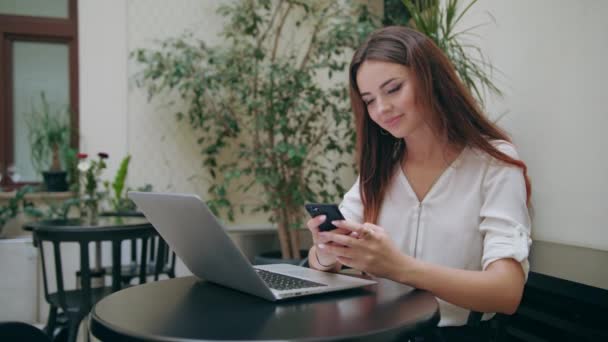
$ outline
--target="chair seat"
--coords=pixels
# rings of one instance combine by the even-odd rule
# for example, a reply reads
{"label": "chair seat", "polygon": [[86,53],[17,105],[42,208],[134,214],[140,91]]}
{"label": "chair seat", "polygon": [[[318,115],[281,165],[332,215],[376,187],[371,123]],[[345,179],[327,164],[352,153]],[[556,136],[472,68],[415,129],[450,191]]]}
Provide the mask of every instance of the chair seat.
{"label": "chair seat", "polygon": [[[82,310],[81,306],[82,290],[77,289],[65,291],[66,308],[69,313],[76,313]],[[112,293],[112,287],[99,287],[97,288],[91,288],[91,304],[94,305],[98,301],[108,295]],[[60,304],[59,293],[50,293],[48,299],[49,303],[57,307],[64,307]]]}

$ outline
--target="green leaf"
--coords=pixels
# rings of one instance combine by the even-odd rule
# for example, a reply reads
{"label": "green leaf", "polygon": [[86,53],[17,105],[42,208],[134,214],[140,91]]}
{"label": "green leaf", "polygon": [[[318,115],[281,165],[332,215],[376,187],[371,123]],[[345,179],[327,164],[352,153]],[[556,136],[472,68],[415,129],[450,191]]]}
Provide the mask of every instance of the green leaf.
{"label": "green leaf", "polygon": [[470,0],[462,8],[458,0],[448,0],[444,1],[430,0],[402,0],[401,2],[411,18],[408,22],[408,25],[430,37],[452,62],[460,78],[482,106],[484,102],[484,94],[491,93],[502,97],[502,92],[493,81],[491,76],[494,70],[492,64],[487,61],[480,48],[461,40],[462,35],[471,34],[473,30],[485,24],[479,24],[459,31],[455,29],[464,16],[478,0]]}
{"label": "green leaf", "polygon": [[[330,167],[336,158],[350,160],[355,145],[353,124],[345,85],[332,86],[319,82],[320,76],[340,76],[346,71],[348,54],[378,25],[364,6],[359,10],[354,2],[327,2],[251,0],[226,3],[218,8],[225,24],[219,44],[213,46],[188,35],[165,39],[157,46],[147,49],[137,49],[133,55],[143,71],[137,75],[137,85],[146,89],[150,95],[168,104],[175,99],[175,117],[197,138],[191,142],[199,146],[203,174],[208,175],[208,202],[212,211],[224,218],[233,219],[235,206],[250,212],[266,212],[271,222],[282,222],[276,213],[286,207],[288,227],[303,223],[299,217],[304,202],[314,197],[337,201],[341,195],[338,176]],[[302,41],[293,42],[290,33],[299,27],[311,29],[311,34]],[[250,200],[256,203],[242,203]]]}

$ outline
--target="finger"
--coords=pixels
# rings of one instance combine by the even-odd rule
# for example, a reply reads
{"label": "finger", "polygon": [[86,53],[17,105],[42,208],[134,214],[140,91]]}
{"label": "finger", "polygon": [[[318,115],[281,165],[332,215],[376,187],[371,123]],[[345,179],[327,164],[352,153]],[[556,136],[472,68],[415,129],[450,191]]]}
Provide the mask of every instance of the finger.
{"label": "finger", "polygon": [[331,222],[337,227],[343,229],[348,230],[351,232],[355,232],[360,233],[363,229],[363,225],[352,221],[342,220],[336,220]]}
{"label": "finger", "polygon": [[334,242],[331,236],[325,235],[324,235],[322,231],[321,233],[317,234],[316,238],[314,242],[317,244],[331,244]]}
{"label": "finger", "polygon": [[318,226],[324,222],[326,218],[326,215],[319,215],[307,221],[307,226],[310,230],[314,230],[314,229],[318,230]]}
{"label": "finger", "polygon": [[367,222],[363,224],[363,227],[368,229],[372,231],[370,232],[377,233],[375,232],[380,232],[384,230],[382,227],[375,225],[371,223],[367,223]]}
{"label": "finger", "polygon": [[338,229],[331,230],[331,233],[346,235],[348,235],[352,233],[352,231],[351,230],[340,228],[336,228]]}
{"label": "finger", "polygon": [[336,260],[343,265],[352,268],[360,270],[360,269],[361,268],[357,267],[357,263],[352,258],[342,257],[336,257]]}
{"label": "finger", "polygon": [[349,247],[345,247],[335,244],[319,244],[321,245],[316,245],[324,252],[333,255],[337,257],[345,257],[352,258],[353,251]]}
{"label": "finger", "polygon": [[308,228],[311,232],[313,243],[317,244],[321,242],[322,243],[327,241],[318,241],[319,239],[318,232],[319,234],[319,225],[323,223],[325,221],[326,217],[325,215],[319,215],[321,216],[314,217],[307,221],[307,226]]}
{"label": "finger", "polygon": [[372,228],[365,225],[362,232],[362,236],[361,234],[360,239],[366,240],[373,239],[375,231]]}
{"label": "finger", "polygon": [[373,237],[375,231],[371,224],[366,223],[362,225],[360,224],[352,224],[351,222],[347,222],[343,225],[339,222],[335,222],[342,227],[349,227],[346,229],[351,229],[351,233],[347,235],[360,240],[368,240]]}
{"label": "finger", "polygon": [[322,232],[318,234],[320,238],[328,240],[341,245],[350,247],[354,245],[358,240],[357,238],[354,238],[349,235],[337,234],[332,233],[328,232]]}
{"label": "finger", "polygon": [[353,268],[355,268],[357,267],[354,267],[354,263],[353,259],[346,257],[337,257],[338,263],[339,261],[342,265]]}
{"label": "finger", "polygon": [[313,236],[313,242],[318,243],[329,243],[329,244],[333,243],[332,241],[332,237],[327,235],[321,235],[323,234],[332,233],[330,234],[343,235],[347,235],[352,234],[351,230],[338,228],[330,231],[324,232],[319,231],[319,233],[315,236]]}

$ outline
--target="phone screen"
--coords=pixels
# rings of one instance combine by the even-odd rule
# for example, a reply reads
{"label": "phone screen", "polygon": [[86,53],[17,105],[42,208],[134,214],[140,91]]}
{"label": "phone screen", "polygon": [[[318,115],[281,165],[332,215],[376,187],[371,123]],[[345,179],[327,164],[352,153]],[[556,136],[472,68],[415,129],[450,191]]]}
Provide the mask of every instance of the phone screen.
{"label": "phone screen", "polygon": [[338,205],[334,204],[328,204],[310,203],[304,205],[311,217],[315,217],[321,215],[325,215],[326,219],[319,227],[319,231],[328,231],[338,228],[331,223],[331,222],[335,220],[346,220],[342,214],[339,209]]}

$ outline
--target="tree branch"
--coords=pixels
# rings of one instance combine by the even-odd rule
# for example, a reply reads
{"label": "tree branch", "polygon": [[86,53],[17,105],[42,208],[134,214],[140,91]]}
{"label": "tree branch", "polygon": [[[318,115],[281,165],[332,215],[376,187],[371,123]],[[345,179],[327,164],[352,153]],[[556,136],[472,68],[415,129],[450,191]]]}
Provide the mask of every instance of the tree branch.
{"label": "tree branch", "polygon": [[275,9],[273,13],[266,29],[263,33],[258,39],[256,45],[260,49],[261,45],[270,31],[274,25],[274,22],[279,11],[284,1],[285,0],[281,0]]}
{"label": "tree branch", "polygon": [[277,28],[271,57],[271,61],[274,62],[276,58],[276,53],[277,53],[280,36],[285,23],[287,17],[289,13],[293,7],[293,3],[290,3],[284,14],[282,16],[280,20],[279,26]]}
{"label": "tree branch", "polygon": [[317,36],[320,30],[322,25],[325,21],[326,13],[329,9],[331,5],[331,1],[330,4],[322,10],[321,14],[314,28],[313,33],[306,52],[300,65],[298,70],[303,70],[310,58],[310,56],[315,46]]}

